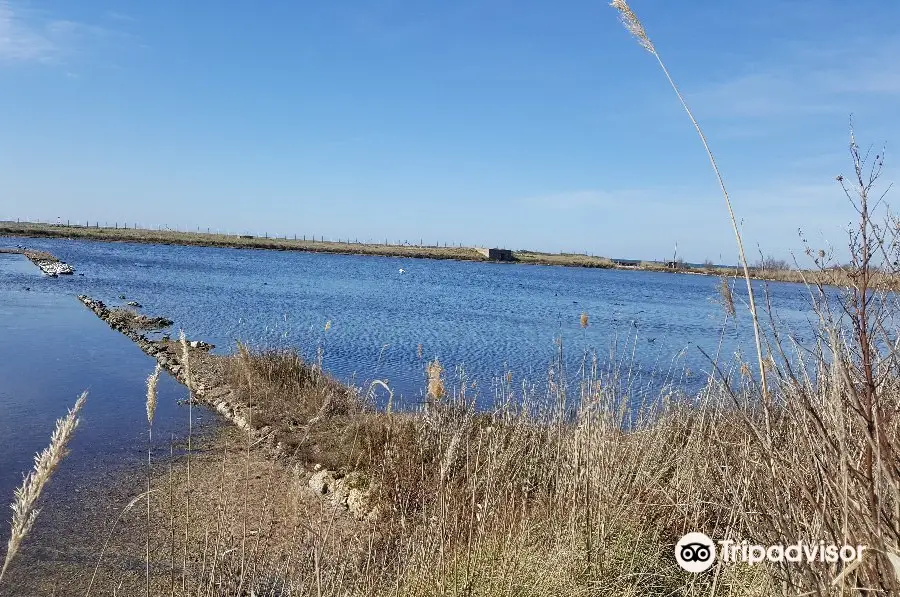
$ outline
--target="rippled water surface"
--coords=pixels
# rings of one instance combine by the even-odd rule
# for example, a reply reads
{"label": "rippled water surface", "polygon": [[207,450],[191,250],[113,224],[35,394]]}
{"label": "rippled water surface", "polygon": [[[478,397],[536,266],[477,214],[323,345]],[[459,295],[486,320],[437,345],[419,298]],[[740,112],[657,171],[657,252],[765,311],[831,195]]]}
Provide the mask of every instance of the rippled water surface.
{"label": "rippled water surface", "polygon": [[[436,357],[451,370],[460,365],[483,385],[509,368],[517,379],[544,380],[556,349],[554,339],[561,336],[571,367],[577,368],[585,349],[596,349],[603,360],[617,342],[619,361],[631,363],[633,349],[634,371],[652,382],[662,383],[674,371],[687,389],[696,389],[709,362],[700,349],[715,355],[721,337],[723,355],[751,351],[752,333],[746,313],[739,303],[739,322],[723,330],[723,310],[717,302],[717,277],[643,272],[215,248],[6,238],[3,242],[47,250],[75,266],[78,275],[53,279],[40,277],[20,264],[0,275],[0,290],[17,293],[29,285],[29,300],[39,301],[85,293],[111,304],[121,303],[120,295],[141,303],[146,313],[168,316],[191,337],[215,342],[218,351],[232,351],[237,340],[265,346],[297,345],[312,359],[322,347],[325,367],[341,379],[384,379],[409,402],[422,394],[424,361]],[[807,302],[801,285],[770,284],[771,300],[779,318],[802,334],[807,327]],[[52,350],[77,351],[84,345],[65,335]],[[55,324],[67,330],[89,318],[85,315]],[[589,314],[590,325],[584,330],[579,321],[582,312]],[[734,294],[741,303],[741,285]],[[127,372],[137,378],[145,371]]]}

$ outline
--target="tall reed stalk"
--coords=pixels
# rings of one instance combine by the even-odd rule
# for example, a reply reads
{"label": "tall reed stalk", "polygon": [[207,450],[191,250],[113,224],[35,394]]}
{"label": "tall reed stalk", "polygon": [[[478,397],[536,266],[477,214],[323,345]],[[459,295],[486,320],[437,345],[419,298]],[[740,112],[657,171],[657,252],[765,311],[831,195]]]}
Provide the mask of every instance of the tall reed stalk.
{"label": "tall reed stalk", "polygon": [[190,358],[187,340],[183,328],[179,334],[179,338],[182,355],[182,364],[184,368],[184,378],[188,391],[188,431],[186,460],[187,490],[185,496],[185,539],[183,551],[182,590],[187,590],[187,575],[189,531],[191,515],[190,500],[191,476],[192,430],[193,417],[192,408],[194,400],[193,391],[193,382],[191,374]]}
{"label": "tall reed stalk", "polygon": [[749,307],[752,319],[760,378],[760,382],[764,399],[768,404],[768,390],[766,380],[766,371],[759,323],[748,263],[740,231],[725,184],[705,135],[657,50],[647,34],[641,22],[625,0],[612,0],[610,4],[617,10],[626,29],[633,35],[640,45],[654,56],[692,123],[700,138],[718,182],[728,211],[735,236],[742,267],[748,291]]}
{"label": "tall reed stalk", "polygon": [[156,367],[147,380],[147,395],[146,408],[148,424],[147,467],[147,497],[146,520],[146,542],[145,546],[146,554],[146,596],[150,597],[150,565],[151,559],[150,546],[151,524],[151,491],[152,471],[151,467],[152,451],[152,436],[153,424],[157,402],[157,387],[162,368],[158,362]]}

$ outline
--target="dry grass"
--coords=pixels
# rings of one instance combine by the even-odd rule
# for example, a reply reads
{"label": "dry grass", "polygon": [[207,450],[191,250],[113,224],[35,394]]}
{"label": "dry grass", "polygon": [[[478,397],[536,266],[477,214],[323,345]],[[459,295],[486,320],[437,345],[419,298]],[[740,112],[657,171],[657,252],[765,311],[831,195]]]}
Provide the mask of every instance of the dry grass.
{"label": "dry grass", "polygon": [[[760,410],[759,393],[748,379],[739,389],[712,382],[696,401],[670,395],[645,405],[628,405],[628,398],[616,391],[615,374],[592,369],[567,385],[554,372],[540,396],[502,382],[495,397],[496,409],[477,413],[463,395],[447,395],[441,367],[432,362],[427,369],[431,398],[425,411],[415,415],[377,415],[361,403],[331,410],[319,384],[308,381],[317,369],[281,352],[238,357],[236,366],[254,365],[249,377],[263,409],[264,397],[287,387],[314,389],[296,395],[297,417],[317,420],[309,425],[341,440],[326,454],[299,450],[294,461],[309,471],[323,455],[330,469],[362,471],[381,504],[378,521],[354,526],[353,549],[324,548],[350,527],[322,517],[309,524],[323,534],[305,545],[306,568],[280,567],[277,577],[293,586],[294,594],[317,593],[320,581],[326,594],[378,594],[429,595],[462,592],[483,595],[597,594],[668,595],[768,595],[781,590],[833,594],[856,587],[892,589],[892,568],[877,552],[844,578],[845,588],[830,586],[843,570],[831,565],[745,568],[724,565],[711,574],[696,576],[679,570],[671,557],[672,544],[685,532],[700,529],[712,536],[773,543],[810,537],[872,545],[886,553],[885,537],[856,506],[869,490],[865,477],[847,474],[870,439],[865,427],[844,416],[840,396],[852,397],[844,372],[829,367],[804,381],[777,369],[771,393],[781,406],[768,412]],[[885,525],[894,529],[893,505],[884,504]],[[884,431],[893,439],[900,437],[894,423]],[[840,438],[843,453],[829,437]]]}
{"label": "dry grass", "polygon": [[449,247],[375,244],[350,242],[304,240],[289,238],[269,238],[194,232],[179,232],[168,230],[71,226],[32,223],[1,222],[0,227],[0,236],[20,236],[42,238],[75,238],[87,240],[236,248],[276,250],[289,250],[315,252],[441,259],[482,260],[485,259],[471,247]]}
{"label": "dry grass", "polygon": [[572,253],[562,253],[556,254],[528,251],[514,251],[513,255],[516,262],[524,264],[569,266],[608,269],[616,268],[614,262],[608,258]]}

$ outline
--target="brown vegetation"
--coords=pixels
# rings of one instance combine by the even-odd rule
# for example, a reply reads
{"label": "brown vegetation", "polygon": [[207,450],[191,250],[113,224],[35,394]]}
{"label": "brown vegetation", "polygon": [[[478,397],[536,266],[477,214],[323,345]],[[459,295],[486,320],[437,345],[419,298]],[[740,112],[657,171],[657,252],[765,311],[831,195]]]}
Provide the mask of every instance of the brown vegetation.
{"label": "brown vegetation", "polygon": [[556,254],[527,251],[514,251],[513,254],[515,261],[523,264],[546,265],[552,265],[609,269],[616,267],[613,261],[605,257],[592,256],[574,253],[562,253]]}

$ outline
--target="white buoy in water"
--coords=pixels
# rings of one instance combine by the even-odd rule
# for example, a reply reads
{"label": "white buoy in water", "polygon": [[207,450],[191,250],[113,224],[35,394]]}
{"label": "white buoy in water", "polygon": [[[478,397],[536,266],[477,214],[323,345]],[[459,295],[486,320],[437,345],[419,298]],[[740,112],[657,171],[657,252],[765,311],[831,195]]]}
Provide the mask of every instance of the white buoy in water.
{"label": "white buoy in water", "polygon": [[406,272],[405,271],[403,268],[400,268],[398,272],[402,274]]}

